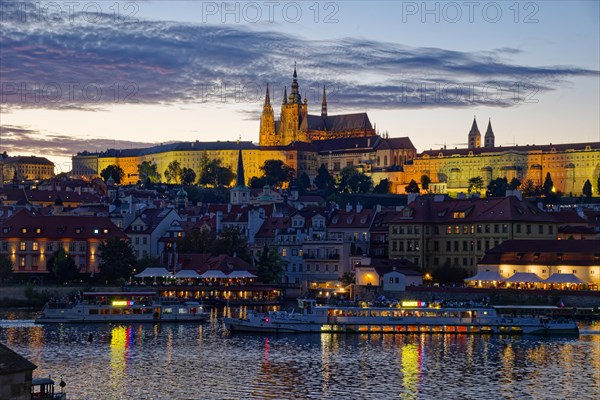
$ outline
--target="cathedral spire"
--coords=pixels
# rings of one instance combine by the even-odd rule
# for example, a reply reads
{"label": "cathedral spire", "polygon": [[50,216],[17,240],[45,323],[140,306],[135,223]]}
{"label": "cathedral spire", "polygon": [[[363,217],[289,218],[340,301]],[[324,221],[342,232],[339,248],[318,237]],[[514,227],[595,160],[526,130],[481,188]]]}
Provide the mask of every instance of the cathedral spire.
{"label": "cathedral spire", "polygon": [[289,97],[289,102],[294,104],[301,104],[302,101],[301,96],[299,92],[299,86],[297,80],[296,64],[295,62],[294,67],[293,78],[291,86],[291,91]]}
{"label": "cathedral spire", "polygon": [[488,148],[495,147],[495,137],[491,124],[491,119],[490,117],[488,124],[486,132],[484,138],[484,147]]}
{"label": "cathedral spire", "polygon": [[326,88],[324,84],[323,88],[322,103],[322,112],[321,114],[322,118],[327,118],[327,107],[326,92]]}
{"label": "cathedral spire", "polygon": [[476,120],[476,119],[475,115],[474,118],[472,126],[470,131],[468,135],[468,148],[479,148],[481,145],[481,134],[478,128]]}
{"label": "cathedral spire", "polygon": [[242,151],[240,147],[238,155],[237,171],[236,182],[236,187],[245,187],[244,167],[243,164]]}
{"label": "cathedral spire", "polygon": [[284,87],[283,102],[283,104],[287,104],[287,87]]}
{"label": "cathedral spire", "polygon": [[265,101],[264,105],[270,105],[270,99],[269,90],[269,86],[267,82],[266,90]]}

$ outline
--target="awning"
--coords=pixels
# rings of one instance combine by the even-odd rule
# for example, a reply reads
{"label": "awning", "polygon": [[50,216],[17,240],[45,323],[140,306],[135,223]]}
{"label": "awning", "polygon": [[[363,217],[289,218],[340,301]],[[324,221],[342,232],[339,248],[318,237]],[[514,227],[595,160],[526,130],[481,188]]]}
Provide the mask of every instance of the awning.
{"label": "awning", "polygon": [[588,283],[584,281],[579,278],[574,274],[570,273],[572,274],[554,273],[556,274],[553,274],[547,279],[542,282],[547,283],[562,283],[583,284]]}
{"label": "awning", "polygon": [[465,281],[473,282],[480,281],[487,281],[485,282],[497,281],[502,282],[506,280],[503,276],[496,272],[488,271],[483,271],[478,273],[474,276],[469,278],[466,278]]}
{"label": "awning", "polygon": [[139,278],[152,277],[172,277],[172,274],[164,268],[162,267],[150,267],[152,268],[147,268],[143,271],[142,272],[135,275],[135,277]]}
{"label": "awning", "polygon": [[506,282],[523,283],[535,283],[540,282],[544,279],[540,278],[537,274],[534,273],[518,272],[507,279],[506,278]]}
{"label": "awning", "polygon": [[201,278],[227,278],[227,276],[223,271],[219,270],[209,270],[200,275]]}
{"label": "awning", "polygon": [[232,271],[229,275],[226,276],[229,278],[256,278],[257,276],[253,274],[248,271],[242,270],[234,270],[236,271]]}
{"label": "awning", "polygon": [[200,278],[200,274],[193,270],[181,270],[175,274],[175,278]]}

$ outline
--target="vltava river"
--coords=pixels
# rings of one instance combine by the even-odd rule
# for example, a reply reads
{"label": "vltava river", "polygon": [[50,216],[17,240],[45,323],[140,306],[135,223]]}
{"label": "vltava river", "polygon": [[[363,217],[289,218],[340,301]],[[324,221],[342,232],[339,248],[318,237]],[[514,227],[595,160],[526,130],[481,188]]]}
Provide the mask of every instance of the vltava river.
{"label": "vltava river", "polygon": [[[16,316],[5,312],[0,319],[0,341],[38,365],[33,376],[63,376],[69,399],[392,399],[600,399],[600,324],[585,325],[580,338],[510,337],[451,335],[228,335],[216,314],[205,324],[144,324],[36,325],[26,320],[7,321]],[[91,332],[94,338],[90,344],[87,339]]]}

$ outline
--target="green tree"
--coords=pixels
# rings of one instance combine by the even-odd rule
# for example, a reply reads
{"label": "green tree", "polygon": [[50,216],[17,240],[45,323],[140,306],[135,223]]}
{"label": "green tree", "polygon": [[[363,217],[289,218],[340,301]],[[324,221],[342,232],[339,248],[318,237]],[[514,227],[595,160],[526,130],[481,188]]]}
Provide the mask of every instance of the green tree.
{"label": "green tree", "polygon": [[509,184],[508,183],[507,178],[503,177],[501,178],[497,178],[492,180],[487,187],[486,197],[504,197]]}
{"label": "green tree", "polygon": [[544,196],[552,196],[554,193],[554,185],[551,176],[550,172],[548,172],[546,176],[542,187],[543,191]]}
{"label": "green tree", "polygon": [[464,279],[465,279],[469,276],[469,272],[464,268],[457,265],[452,265],[448,259],[444,265],[432,271],[432,277],[435,282],[442,283],[464,283]]}
{"label": "green tree", "polygon": [[431,182],[431,180],[429,176],[425,174],[421,176],[420,180],[422,189],[428,192],[429,192],[429,185]]}
{"label": "green tree", "polygon": [[296,182],[298,189],[299,193],[302,195],[306,194],[310,189],[311,187],[311,182],[309,176],[305,173],[307,172],[302,172],[298,177],[297,181]]}
{"label": "green tree", "polygon": [[154,257],[147,255],[136,261],[136,270],[140,271],[140,272],[147,268],[154,267],[162,267],[166,268],[167,266],[163,263],[162,263],[158,257]]}
{"label": "green tree", "polygon": [[194,229],[191,233],[185,236],[177,245],[177,251],[182,254],[197,253],[212,253],[216,239],[216,235],[212,230],[204,229]]}
{"label": "green tree", "polygon": [[317,176],[315,178],[313,182],[316,187],[321,190],[325,190],[328,188],[334,188],[334,179],[329,173],[325,165],[322,163],[317,172]]}
{"label": "green tree", "polygon": [[535,184],[533,180],[529,179],[528,178],[521,186],[521,190],[524,196],[527,197],[531,197],[538,196],[542,193],[542,189],[541,185],[537,184]]}
{"label": "green tree", "polygon": [[214,242],[212,253],[214,255],[227,254],[231,256],[236,256],[245,261],[251,262],[252,260],[248,246],[246,237],[241,234],[237,228],[233,227],[226,227],[221,233]]}
{"label": "green tree", "polygon": [[590,199],[591,199],[593,194],[592,189],[592,185],[589,179],[584,183],[582,190],[583,195],[589,200]]}
{"label": "green tree", "polygon": [[484,186],[483,178],[479,176],[471,178],[468,181],[468,193],[479,193],[483,190]]}
{"label": "green tree", "polygon": [[517,190],[521,185],[521,181],[515,177],[513,177],[513,178],[508,185],[507,189],[510,190]]}
{"label": "green tree", "polygon": [[168,184],[169,183],[173,180],[175,184],[177,184],[181,181],[181,177],[182,171],[181,164],[176,159],[168,164],[167,169],[163,172],[166,180]]}
{"label": "green tree", "polygon": [[293,179],[295,174],[295,170],[291,167],[287,165],[281,160],[266,160],[260,168],[264,175],[269,185],[273,185],[277,187],[281,187],[284,182],[289,182]]}
{"label": "green tree", "polygon": [[0,254],[0,283],[6,281],[12,276],[13,272],[13,265],[9,258],[5,255],[4,254]]}
{"label": "green tree", "polygon": [[202,171],[200,175],[199,180],[200,184],[212,186],[217,187],[225,185],[229,186],[235,177],[235,174],[228,168],[221,165],[221,159],[213,159],[208,162],[205,167]]}
{"label": "green tree", "polygon": [[79,275],[79,271],[74,260],[70,256],[64,249],[63,247],[59,247],[59,249],[50,256],[47,263],[47,269],[51,275],[61,283],[67,282],[76,279]]}
{"label": "green tree", "polygon": [[374,187],[373,189],[373,193],[381,194],[385,194],[389,193],[390,183],[389,179],[385,178],[387,179],[384,179],[380,180],[379,184]]}
{"label": "green tree", "polygon": [[101,258],[99,268],[102,275],[107,281],[115,281],[120,278],[126,279],[130,277],[133,270],[137,265],[135,253],[129,241],[118,238],[111,238],[101,243],[98,248]]}
{"label": "green tree", "polygon": [[354,166],[347,166],[342,169],[338,178],[338,183],[337,188],[340,193],[366,193],[370,191],[372,187],[372,179],[363,173],[359,172]]}
{"label": "green tree", "polygon": [[181,175],[181,179],[184,184],[189,185],[193,184],[196,180],[196,173],[193,169],[185,167],[182,170]]}
{"label": "green tree", "polygon": [[251,177],[248,183],[248,187],[254,189],[262,189],[267,183],[266,177],[258,177],[254,176],[252,177]]}
{"label": "green tree", "polygon": [[113,164],[108,166],[104,169],[101,171],[100,175],[105,182],[107,182],[108,181],[110,177],[112,177],[116,184],[120,184],[124,178],[125,174],[123,170],[120,166],[116,165]]}
{"label": "green tree", "polygon": [[138,165],[138,175],[141,182],[145,184],[150,183],[156,183],[160,182],[161,176],[157,169],[157,164],[150,161],[144,161]]}
{"label": "green tree", "polygon": [[405,186],[405,192],[408,193],[420,193],[420,189],[418,184],[413,178],[409,183],[409,184]]}
{"label": "green tree", "polygon": [[264,283],[279,283],[282,270],[280,259],[276,248],[270,248],[266,245],[265,245],[256,263],[258,272],[258,279]]}
{"label": "green tree", "polygon": [[341,285],[347,286],[351,284],[355,283],[355,275],[354,273],[346,272],[341,276],[340,281],[343,284]]}

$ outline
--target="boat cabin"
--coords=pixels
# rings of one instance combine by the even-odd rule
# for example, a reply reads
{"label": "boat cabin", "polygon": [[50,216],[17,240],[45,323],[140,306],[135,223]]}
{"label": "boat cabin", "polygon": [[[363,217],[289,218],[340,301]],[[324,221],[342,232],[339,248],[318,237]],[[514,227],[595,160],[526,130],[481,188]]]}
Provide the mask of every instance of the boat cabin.
{"label": "boat cabin", "polygon": [[31,389],[31,400],[66,400],[66,395],[62,391],[62,390],[66,384],[61,378],[60,387],[61,385],[61,393],[55,393],[54,380],[47,378],[37,378],[32,380]]}

